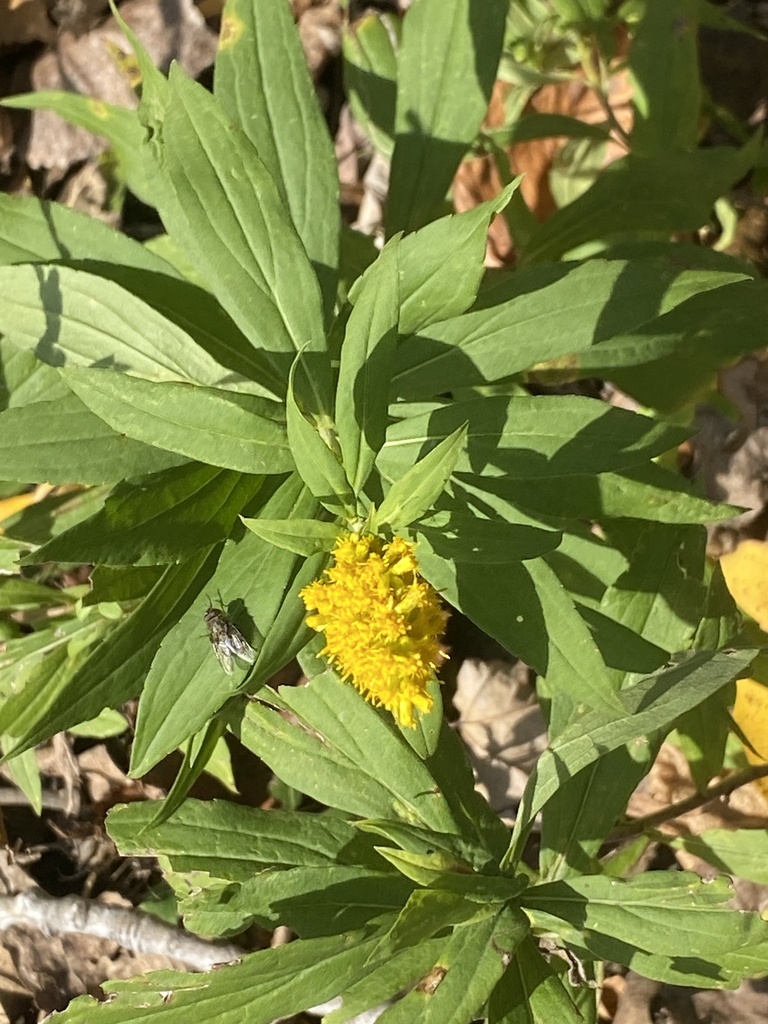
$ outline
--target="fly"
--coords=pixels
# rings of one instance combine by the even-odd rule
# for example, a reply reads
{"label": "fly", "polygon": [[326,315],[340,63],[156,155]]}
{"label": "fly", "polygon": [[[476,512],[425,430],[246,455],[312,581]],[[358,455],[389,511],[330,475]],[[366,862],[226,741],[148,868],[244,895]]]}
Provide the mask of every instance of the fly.
{"label": "fly", "polygon": [[234,658],[238,659],[249,664],[253,664],[256,658],[256,652],[239,629],[222,609],[210,605],[204,615],[204,619],[212,647],[221,666],[227,675],[232,675],[235,667]]}

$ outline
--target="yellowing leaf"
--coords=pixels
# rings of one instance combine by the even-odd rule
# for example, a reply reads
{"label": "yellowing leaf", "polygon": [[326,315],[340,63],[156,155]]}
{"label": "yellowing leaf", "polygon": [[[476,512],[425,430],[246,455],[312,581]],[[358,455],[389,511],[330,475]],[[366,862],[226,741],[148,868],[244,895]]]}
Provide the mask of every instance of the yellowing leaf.
{"label": "yellowing leaf", "polygon": [[744,540],[737,546],[736,550],[721,557],[720,562],[728,589],[736,602],[742,610],[756,620],[761,629],[768,630],[768,544],[755,540]]}
{"label": "yellowing leaf", "polygon": [[[737,696],[733,712],[733,717],[754,749],[745,746],[745,754],[750,764],[757,765],[768,763],[768,685],[751,678],[737,680]],[[768,798],[768,777],[755,782],[764,797]]]}

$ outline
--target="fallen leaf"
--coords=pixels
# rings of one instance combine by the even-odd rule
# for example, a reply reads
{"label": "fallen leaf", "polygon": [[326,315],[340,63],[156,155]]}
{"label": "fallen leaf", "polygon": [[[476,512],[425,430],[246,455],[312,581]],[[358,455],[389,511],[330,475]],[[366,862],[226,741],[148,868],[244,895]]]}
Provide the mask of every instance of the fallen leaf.
{"label": "fallen leaf", "polygon": [[720,562],[728,589],[739,607],[757,622],[761,629],[768,630],[768,544],[761,541],[748,539],[741,542],[735,550],[722,556]]}

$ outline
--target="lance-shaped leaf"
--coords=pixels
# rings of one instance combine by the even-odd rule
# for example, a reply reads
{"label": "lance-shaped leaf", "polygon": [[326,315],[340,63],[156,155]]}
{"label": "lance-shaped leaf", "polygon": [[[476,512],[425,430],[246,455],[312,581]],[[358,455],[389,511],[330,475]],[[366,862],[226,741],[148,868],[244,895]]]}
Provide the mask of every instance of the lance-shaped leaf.
{"label": "lance-shaped leaf", "polygon": [[0,413],[0,479],[25,481],[35,480],[58,484],[74,483],[89,484],[104,484],[163,470],[185,462],[184,457],[137,441],[114,430],[92,412],[72,393],[53,402],[36,402]]}
{"label": "lance-shaped leaf", "polygon": [[397,422],[388,429],[387,441],[376,464],[386,478],[397,479],[425,453],[456,431],[461,424],[468,423],[466,451],[461,453],[455,472],[467,471],[503,479],[534,480],[576,476],[636,466],[682,442],[690,432],[587,398],[572,396],[491,396],[452,403]]}
{"label": "lance-shaped leaf", "polygon": [[[140,606],[103,641],[60,691],[52,695],[44,690],[35,693],[14,721],[14,738],[17,742],[11,754],[30,747],[58,732],[95,717],[106,707],[116,707],[140,693],[145,676],[162,640],[209,578],[215,566],[218,551],[204,550],[179,565],[169,567]],[[13,709],[7,706],[2,710],[10,714]]]}
{"label": "lance-shaped leaf", "polygon": [[563,777],[571,777],[604,754],[627,744],[647,745],[649,736],[669,728],[682,715],[743,673],[757,654],[757,650],[742,650],[727,653],[695,652],[682,657],[675,664],[617,694],[627,713],[620,719],[600,710],[590,711],[565,729],[543,754],[529,780],[516,822],[508,859],[513,858],[537,814],[562,783]]}
{"label": "lance-shaped leaf", "polygon": [[387,217],[388,233],[419,228],[434,218],[444,199],[456,171],[485,116],[501,54],[508,7],[506,0],[416,0],[406,15],[398,63],[395,146],[392,161]]}
{"label": "lance-shaped leaf", "polygon": [[736,912],[723,906],[734,895],[729,879],[722,877],[707,881],[692,873],[648,872],[630,879],[622,880],[605,876],[590,876],[532,886],[523,894],[522,904],[537,927],[551,927],[559,918],[577,930],[617,938],[627,945],[653,953],[674,956],[684,950],[686,956],[708,958],[746,946],[768,941],[768,925],[759,915]]}
{"label": "lance-shaped leaf", "polygon": [[584,1017],[577,1007],[573,993],[579,991],[567,983],[545,957],[532,937],[527,935],[518,946],[513,960],[495,988],[489,1001],[489,1019],[504,1024],[546,1024],[556,1021],[560,1024],[584,1024]]}
{"label": "lance-shaped leaf", "polygon": [[47,262],[58,260],[89,260],[154,271],[167,277],[179,277],[173,267],[143,245],[99,220],[58,203],[41,200],[35,197],[1,194],[0,199],[0,264]]}
{"label": "lance-shaped leaf", "polygon": [[224,10],[215,70],[214,95],[226,112],[243,130],[283,194],[294,225],[319,278],[327,312],[335,299],[339,241],[338,174],[332,141],[319,105],[290,6],[280,0],[267,0],[256,5],[248,0],[228,0]]}
{"label": "lance-shaped leaf", "polygon": [[282,419],[282,406],[256,396],[168,381],[157,383],[106,370],[62,370],[67,383],[84,403],[115,430],[134,438],[201,462],[250,474],[287,472],[293,464]]}
{"label": "lance-shaped leaf", "polygon": [[[340,460],[321,435],[319,429],[306,418],[298,403],[294,386],[298,374],[304,371],[301,354],[291,368],[286,405],[287,430],[291,454],[301,477],[314,496],[327,508],[336,515],[353,516],[355,507],[354,498]],[[326,438],[336,443],[335,430],[329,419],[323,417],[322,424]]]}
{"label": "lance-shaped leaf", "polygon": [[355,494],[362,490],[371,472],[377,455],[384,443],[388,416],[388,383],[391,377],[393,356],[397,340],[399,308],[399,236],[395,236],[386,246],[376,261],[364,274],[361,285],[355,295],[355,304],[347,321],[341,352],[336,399],[336,422],[346,475]]}
{"label": "lance-shaped leaf", "polygon": [[301,555],[308,556],[332,549],[340,532],[340,525],[317,520],[299,519],[281,520],[241,517],[245,526],[259,537],[276,546]]}
{"label": "lance-shaped leaf", "polygon": [[226,540],[239,512],[260,488],[262,478],[197,463],[192,463],[119,486],[95,515],[57,536],[28,557],[30,565],[45,562],[68,562],[99,563],[103,565],[150,565],[183,561],[193,551]]}
{"label": "lance-shaped leaf", "polygon": [[[131,766],[132,773],[142,775],[163,757],[200,730],[244,683],[248,666],[240,663],[234,676],[226,676],[211,647],[203,620],[207,608],[220,592],[224,609],[258,653],[248,679],[248,689],[258,689],[269,675],[286,664],[309,639],[309,629],[305,623],[306,611],[297,593],[322,571],[323,555],[305,561],[243,530],[226,544],[205,593],[201,593],[166,637],[148,675],[140,702]],[[266,516],[305,516],[318,506],[295,475],[280,484],[271,496],[267,489],[258,499]]]}
{"label": "lance-shaped leaf", "polygon": [[67,266],[35,264],[19,264],[0,268],[0,285],[4,298],[0,312],[0,328],[16,345],[33,350],[38,358],[53,366],[96,366],[136,374],[151,380],[188,380],[212,386],[228,375],[225,370],[188,334],[149,305],[113,281]]}
{"label": "lance-shaped leaf", "polygon": [[412,1021],[428,1024],[464,1024],[481,1016],[486,1002],[528,930],[524,917],[517,908],[511,906],[498,911],[492,907],[465,923],[457,925],[446,940],[433,973],[436,989],[423,982],[412,990],[389,1011],[392,1024],[407,1024]]}
{"label": "lance-shaped leaf", "polygon": [[378,14],[370,12],[346,27],[342,39],[345,85],[350,107],[357,122],[376,148],[390,158],[394,143],[397,61],[389,26]]}
{"label": "lance-shaped leaf", "polygon": [[[162,190],[158,208],[171,235],[184,246],[221,303],[271,367],[272,379],[263,382],[285,393],[290,367],[298,350],[323,351],[325,346],[322,303],[318,281],[274,179],[243,131],[232,124],[216,100],[174,65],[171,69],[169,102],[157,144],[173,190]],[[326,412],[330,406],[330,374],[318,363],[311,379],[315,407]]]}
{"label": "lance-shaped leaf", "polygon": [[460,455],[467,442],[467,424],[463,424],[445,438],[431,451],[393,483],[376,514],[377,521],[388,524],[395,530],[402,529],[429,511],[443,492],[457,464]]}
{"label": "lance-shaped leaf", "polygon": [[692,150],[697,147],[702,89],[700,79],[698,57],[698,12],[701,6],[696,0],[671,0],[666,4],[652,5],[645,9],[633,32],[628,58],[628,66],[633,88],[634,121],[631,138],[632,152],[641,155],[667,154],[671,149]]}
{"label": "lance-shaped leaf", "polygon": [[109,141],[127,185],[143,202],[151,206],[155,193],[148,176],[141,152],[144,131],[135,111],[100,100],[68,91],[43,90],[3,99],[3,106],[25,109],[48,109],[58,114],[66,120],[97,135],[103,136]]}
{"label": "lance-shaped leaf", "polygon": [[439,321],[446,321],[463,313],[474,302],[484,271],[488,228],[495,215],[505,208],[522,180],[517,178],[493,199],[479,204],[471,210],[441,218],[404,238],[400,246],[400,334],[408,335]]}
{"label": "lance-shaped leaf", "polygon": [[279,690],[280,705],[289,708],[305,726],[287,722],[277,711],[257,703],[249,703],[239,731],[241,740],[268,763],[282,780],[326,804],[363,817],[388,818],[399,817],[441,832],[463,834],[445,793],[437,785],[428,768],[394,728],[347,683],[343,683],[330,669],[302,688],[284,687]]}
{"label": "lance-shaped leaf", "polygon": [[154,980],[142,978],[139,996],[134,987],[123,982],[104,988],[112,990],[108,1004],[100,1004],[90,997],[81,997],[68,1006],[69,1024],[93,1024],[94,1014],[105,1008],[104,1024],[128,1024],[161,1012],[168,991],[173,991],[173,1006],[188,1024],[200,1024],[205,1021],[217,1024],[242,1024],[245,1019],[260,1024],[297,1013],[327,1001],[367,975],[370,969],[369,959],[377,940],[376,936],[361,938],[351,944],[348,935],[301,940],[246,956],[240,962],[203,974],[163,971]]}

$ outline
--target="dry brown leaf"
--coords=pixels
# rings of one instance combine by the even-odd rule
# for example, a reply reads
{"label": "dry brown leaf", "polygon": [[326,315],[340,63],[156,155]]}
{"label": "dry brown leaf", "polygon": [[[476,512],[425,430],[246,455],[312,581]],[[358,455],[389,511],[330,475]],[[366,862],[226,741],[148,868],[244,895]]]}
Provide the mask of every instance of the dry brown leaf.
{"label": "dry brown leaf", "polygon": [[463,662],[458,673],[454,703],[460,714],[458,728],[469,753],[479,789],[496,812],[502,816],[512,816],[534,764],[546,745],[546,726],[528,680],[528,669],[523,663],[485,662],[469,659]]}
{"label": "dry brown leaf", "polygon": [[[567,139],[556,137],[515,144],[507,149],[511,174],[524,174],[521,190],[523,197],[537,219],[543,221],[555,211],[556,204],[549,186],[549,175],[557,155]],[[526,108],[527,112],[554,113],[566,114],[589,124],[604,122],[606,115],[593,90],[578,78],[572,81],[545,86],[534,95]],[[464,212],[498,195],[502,188],[502,182],[494,159],[490,155],[466,160],[460,166],[453,183],[453,201],[457,212]],[[514,245],[505,218],[496,216],[489,227],[486,266],[497,266],[514,261]],[[626,72],[618,71],[609,82],[609,103],[613,115],[624,131],[630,131],[632,116],[630,83]],[[487,128],[500,127],[506,119],[505,102],[513,87],[499,79],[495,84],[485,121]],[[613,140],[606,147],[603,162],[604,167],[626,153],[625,148]],[[302,8],[312,5],[313,0],[302,0]]]}
{"label": "dry brown leaf", "polygon": [[[557,208],[549,183],[549,175],[558,153],[566,140],[560,136],[518,143],[506,149],[512,175],[525,174],[521,186],[521,194],[537,220],[545,221]],[[592,89],[580,80],[545,85],[530,100],[525,112],[566,114],[588,124],[605,122],[605,112]],[[488,155],[462,163],[454,181],[454,201],[457,211],[462,212],[492,198],[500,192],[502,184],[494,159]],[[611,78],[609,101],[613,115],[624,131],[630,131],[632,118],[631,89],[627,73],[621,70]],[[514,260],[514,245],[503,217],[496,217],[489,232],[489,249],[487,263],[494,266]],[[505,100],[513,87],[497,80],[485,124],[490,128],[502,126],[505,116]],[[603,162],[606,166],[625,154],[625,149],[615,141],[606,146]]]}
{"label": "dry brown leaf", "polygon": [[336,0],[324,0],[320,5],[315,4],[304,10],[299,19],[299,33],[311,75],[315,81],[329,61],[341,52],[341,32],[343,21],[342,11]]}

